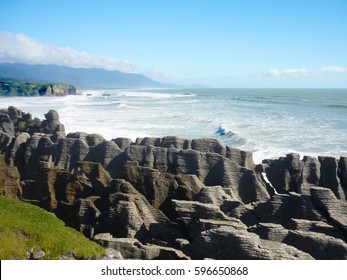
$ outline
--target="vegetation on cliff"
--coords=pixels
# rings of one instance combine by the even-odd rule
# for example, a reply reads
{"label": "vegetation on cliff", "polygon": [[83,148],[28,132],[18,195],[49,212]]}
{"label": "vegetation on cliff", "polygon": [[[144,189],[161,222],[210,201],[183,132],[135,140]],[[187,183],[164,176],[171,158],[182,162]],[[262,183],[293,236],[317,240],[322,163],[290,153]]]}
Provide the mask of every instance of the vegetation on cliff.
{"label": "vegetation on cliff", "polygon": [[41,250],[46,253],[41,259],[58,259],[72,256],[79,259],[99,258],[105,252],[103,248],[94,242],[90,241],[79,232],[71,228],[65,226],[63,222],[44,210],[36,206],[23,202],[10,199],[0,196],[0,259],[26,259],[30,257],[30,253]]}
{"label": "vegetation on cliff", "polygon": [[27,82],[0,78],[0,96],[57,96],[76,95],[76,89],[74,86],[65,84],[45,83]]}

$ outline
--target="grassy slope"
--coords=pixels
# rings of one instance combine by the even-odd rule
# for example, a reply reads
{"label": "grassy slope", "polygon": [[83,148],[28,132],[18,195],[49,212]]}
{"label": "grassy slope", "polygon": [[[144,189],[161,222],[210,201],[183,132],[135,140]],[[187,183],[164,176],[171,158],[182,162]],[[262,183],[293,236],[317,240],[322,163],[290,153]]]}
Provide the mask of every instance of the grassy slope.
{"label": "grassy slope", "polygon": [[13,200],[0,196],[0,259],[24,259],[28,258],[28,253],[33,246],[37,250],[42,250],[47,253],[42,259],[58,259],[65,254],[72,253],[75,257],[83,259],[96,258],[104,253],[104,249],[95,243],[87,239],[79,232],[69,227],[65,227],[64,223],[44,210],[30,204]]}

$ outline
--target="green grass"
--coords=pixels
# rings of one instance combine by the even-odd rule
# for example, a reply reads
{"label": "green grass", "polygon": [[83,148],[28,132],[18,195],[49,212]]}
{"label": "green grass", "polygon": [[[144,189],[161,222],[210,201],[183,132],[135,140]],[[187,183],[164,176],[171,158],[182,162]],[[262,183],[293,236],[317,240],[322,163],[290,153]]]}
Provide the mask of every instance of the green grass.
{"label": "green grass", "polygon": [[79,259],[95,259],[106,252],[102,247],[86,238],[79,232],[74,229],[65,226],[63,222],[44,210],[40,208],[27,203],[10,199],[0,196],[0,260],[13,259],[27,259],[31,248],[35,248],[35,250],[42,250],[47,254],[41,259],[58,259],[63,257],[68,254],[72,254]]}

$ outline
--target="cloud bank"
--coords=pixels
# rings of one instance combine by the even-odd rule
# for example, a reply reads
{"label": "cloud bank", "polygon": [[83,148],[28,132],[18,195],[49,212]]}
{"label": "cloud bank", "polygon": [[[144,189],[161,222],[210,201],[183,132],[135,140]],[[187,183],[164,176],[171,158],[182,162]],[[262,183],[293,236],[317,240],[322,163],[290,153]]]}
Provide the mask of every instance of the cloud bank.
{"label": "cloud bank", "polygon": [[347,73],[347,67],[337,66],[326,66],[324,67],[312,69],[308,69],[304,67],[300,68],[289,68],[281,70],[277,68],[273,68],[269,70],[268,75],[274,77],[298,77],[313,76],[317,77],[322,76],[326,74]]}
{"label": "cloud bank", "polygon": [[[7,62],[16,62],[32,64],[52,64],[64,66],[88,68],[94,67],[109,70],[117,70],[129,73],[139,73],[158,81],[179,84],[188,86],[196,84],[216,87],[241,86],[250,87],[258,85],[263,86],[262,82],[266,82],[268,87],[272,82],[276,85],[285,78],[295,78],[306,77],[305,80],[309,80],[310,77],[317,78],[325,76],[327,77],[331,74],[336,74],[347,73],[347,67],[339,66],[326,66],[318,68],[285,68],[287,69],[273,68],[265,73],[261,73],[245,76],[231,76],[200,78],[193,78],[189,79],[168,75],[154,68],[142,68],[125,60],[118,60],[108,57],[77,50],[67,47],[60,47],[42,43],[23,34],[14,34],[7,32],[0,32],[0,63]],[[278,86],[284,86],[283,83]]]}
{"label": "cloud bank", "polygon": [[103,68],[109,70],[117,70],[130,73],[138,73],[139,71],[137,66],[127,61],[113,59],[108,57],[97,55],[82,51],[78,51],[67,47],[65,48],[41,43],[23,34],[13,34],[6,32],[2,32],[0,35],[0,62],[18,62],[32,64],[52,64],[75,67],[91,68],[92,67]]}

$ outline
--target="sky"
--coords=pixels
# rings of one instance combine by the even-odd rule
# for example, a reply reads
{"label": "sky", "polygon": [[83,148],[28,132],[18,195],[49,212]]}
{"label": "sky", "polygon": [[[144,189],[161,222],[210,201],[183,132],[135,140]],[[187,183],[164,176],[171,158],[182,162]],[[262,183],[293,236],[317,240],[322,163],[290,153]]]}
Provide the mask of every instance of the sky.
{"label": "sky", "polygon": [[347,88],[347,0],[188,0],[88,0],[49,0],[1,0],[0,9],[0,62],[22,62],[34,64],[56,64],[77,67],[97,67],[134,73],[142,73],[158,81],[171,82],[184,85],[204,85],[214,87],[276,87]]}

